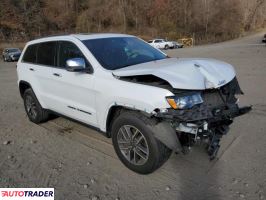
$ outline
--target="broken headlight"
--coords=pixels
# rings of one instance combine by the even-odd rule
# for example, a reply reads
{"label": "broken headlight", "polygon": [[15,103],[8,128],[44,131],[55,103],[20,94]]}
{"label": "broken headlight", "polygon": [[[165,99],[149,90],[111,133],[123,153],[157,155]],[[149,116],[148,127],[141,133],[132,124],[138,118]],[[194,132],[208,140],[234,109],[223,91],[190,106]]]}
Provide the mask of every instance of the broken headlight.
{"label": "broken headlight", "polygon": [[193,107],[195,105],[203,103],[203,100],[200,93],[192,93],[194,94],[190,94],[182,96],[176,96],[166,97],[167,101],[172,108],[177,109],[189,109]]}

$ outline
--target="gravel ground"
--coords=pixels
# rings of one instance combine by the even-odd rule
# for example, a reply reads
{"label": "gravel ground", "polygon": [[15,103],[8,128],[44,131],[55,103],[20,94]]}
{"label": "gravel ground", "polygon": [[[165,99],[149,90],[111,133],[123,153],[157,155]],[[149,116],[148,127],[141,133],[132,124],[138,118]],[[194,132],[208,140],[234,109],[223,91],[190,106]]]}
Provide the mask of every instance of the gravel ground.
{"label": "gravel ground", "polygon": [[223,43],[192,48],[172,50],[166,51],[170,56],[181,57],[208,57],[223,60],[235,65],[240,84],[245,94],[240,100],[240,104],[253,104],[253,111],[249,114],[236,119],[228,135],[223,138],[222,145],[217,160],[210,162],[202,146],[196,146],[189,155],[179,155],[173,154],[167,163],[153,174],[147,175],[139,175],[127,169],[118,159],[112,147],[111,140],[106,138],[101,134],[89,128],[60,117],[40,125],[33,124],[27,119],[19,92],[17,87],[15,63],[0,63],[0,187],[55,187],[56,199],[60,200],[111,199],[177,199],[181,200],[234,199],[266,199],[266,89],[266,46],[259,43],[263,34],[257,34],[245,38]]}

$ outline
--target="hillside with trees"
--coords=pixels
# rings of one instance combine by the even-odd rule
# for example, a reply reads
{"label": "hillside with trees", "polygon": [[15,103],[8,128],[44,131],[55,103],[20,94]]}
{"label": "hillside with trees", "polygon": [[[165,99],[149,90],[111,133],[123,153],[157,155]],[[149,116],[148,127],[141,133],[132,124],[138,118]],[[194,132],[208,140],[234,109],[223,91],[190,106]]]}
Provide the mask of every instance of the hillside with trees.
{"label": "hillside with trees", "polygon": [[33,0],[1,0],[0,5],[0,41],[26,41],[30,39],[51,34],[76,33],[116,32],[127,33],[137,35],[145,39],[156,37],[161,37],[171,39],[177,39],[183,37],[194,37],[197,43],[218,42],[238,37],[245,32],[266,27],[266,0],[225,0],[221,1],[213,0],[147,0],[143,1],[135,0]]}

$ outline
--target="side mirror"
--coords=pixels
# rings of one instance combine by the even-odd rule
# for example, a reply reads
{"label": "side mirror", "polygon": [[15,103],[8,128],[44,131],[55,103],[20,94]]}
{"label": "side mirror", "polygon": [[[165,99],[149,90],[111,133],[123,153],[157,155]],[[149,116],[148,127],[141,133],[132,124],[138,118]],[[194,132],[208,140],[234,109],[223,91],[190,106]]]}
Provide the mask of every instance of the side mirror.
{"label": "side mirror", "polygon": [[73,59],[68,59],[66,62],[66,70],[72,72],[79,72],[86,71],[86,64],[84,59],[82,58],[71,58]]}

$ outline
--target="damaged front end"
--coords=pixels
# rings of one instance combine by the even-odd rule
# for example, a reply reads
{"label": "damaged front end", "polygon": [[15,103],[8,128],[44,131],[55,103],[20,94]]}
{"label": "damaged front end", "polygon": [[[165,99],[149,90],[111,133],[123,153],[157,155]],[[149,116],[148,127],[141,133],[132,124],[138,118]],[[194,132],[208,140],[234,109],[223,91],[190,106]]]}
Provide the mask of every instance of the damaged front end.
{"label": "damaged front end", "polygon": [[190,147],[198,141],[205,141],[207,144],[207,151],[211,160],[215,158],[220,146],[220,140],[223,135],[228,133],[230,124],[232,124],[234,118],[247,113],[251,110],[251,106],[242,107],[238,107],[236,95],[243,94],[235,77],[234,79],[222,87],[215,89],[209,89],[197,91],[185,90],[174,90],[175,96],[167,99],[172,108],[168,109],[160,110],[159,109],[154,112],[154,116],[160,120],[170,122],[172,126],[176,131],[177,135],[184,150],[190,149]]}

